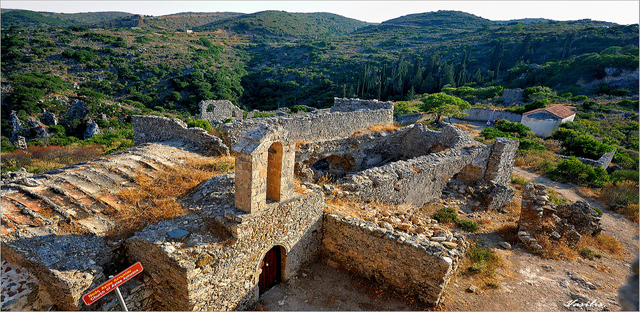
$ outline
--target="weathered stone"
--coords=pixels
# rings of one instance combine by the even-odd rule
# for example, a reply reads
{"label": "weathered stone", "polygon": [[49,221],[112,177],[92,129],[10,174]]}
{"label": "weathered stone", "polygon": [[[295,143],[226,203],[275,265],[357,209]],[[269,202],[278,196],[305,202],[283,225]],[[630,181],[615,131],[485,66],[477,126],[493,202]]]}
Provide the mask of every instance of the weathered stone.
{"label": "weathered stone", "polygon": [[442,241],[442,245],[450,249],[453,249],[457,247],[458,245],[456,243],[444,241],[443,243]]}
{"label": "weathered stone", "polygon": [[227,100],[208,100],[206,101],[202,101],[199,103],[200,111],[200,119],[208,121],[212,126],[216,126],[222,124],[230,122],[237,122],[243,120],[243,112],[240,108],[236,106],[231,102]]}
{"label": "weathered stone", "polygon": [[510,244],[506,242],[500,242],[498,245],[503,248],[506,249],[511,249],[511,244]]}
{"label": "weathered stone", "polygon": [[473,293],[477,292],[479,289],[478,287],[474,285],[470,285],[467,289],[468,292]]}
{"label": "weathered stone", "polygon": [[99,126],[92,119],[88,119],[86,123],[86,129],[84,133],[84,138],[85,140],[90,138],[96,135],[101,133]]}

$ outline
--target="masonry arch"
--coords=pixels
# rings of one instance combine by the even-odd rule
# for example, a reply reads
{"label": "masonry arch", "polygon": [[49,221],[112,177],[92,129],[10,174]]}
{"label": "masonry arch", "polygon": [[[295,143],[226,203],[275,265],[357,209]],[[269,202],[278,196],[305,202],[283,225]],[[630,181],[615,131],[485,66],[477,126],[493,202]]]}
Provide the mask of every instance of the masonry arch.
{"label": "masonry arch", "polygon": [[276,245],[267,251],[266,251],[258,264],[258,267],[261,271],[258,280],[258,284],[259,294],[261,294],[275,285],[285,280],[286,280],[285,271],[286,273],[286,261],[287,255],[286,248],[280,245]]}
{"label": "masonry arch", "polygon": [[274,142],[268,149],[267,174],[267,186],[266,199],[269,200],[278,202],[281,201],[281,184],[282,170],[283,148],[281,142]]}

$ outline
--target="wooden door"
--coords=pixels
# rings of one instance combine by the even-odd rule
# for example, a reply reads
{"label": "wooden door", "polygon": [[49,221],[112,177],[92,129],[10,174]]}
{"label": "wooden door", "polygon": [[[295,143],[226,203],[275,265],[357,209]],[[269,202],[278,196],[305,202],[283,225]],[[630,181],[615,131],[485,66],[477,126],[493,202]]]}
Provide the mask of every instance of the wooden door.
{"label": "wooden door", "polygon": [[259,278],[259,287],[260,293],[262,293],[270,288],[280,281],[281,271],[281,254],[279,246],[276,246],[269,250],[266,254],[260,265],[262,272]]}

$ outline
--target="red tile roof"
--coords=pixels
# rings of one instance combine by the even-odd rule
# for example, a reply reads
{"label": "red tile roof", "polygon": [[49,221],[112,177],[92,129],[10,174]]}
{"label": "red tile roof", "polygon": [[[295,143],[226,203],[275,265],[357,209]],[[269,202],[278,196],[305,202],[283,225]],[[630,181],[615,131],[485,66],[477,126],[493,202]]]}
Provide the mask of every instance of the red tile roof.
{"label": "red tile roof", "polygon": [[557,105],[553,106],[544,108],[539,108],[525,113],[522,115],[527,115],[539,112],[543,112],[544,111],[563,119],[575,114],[575,113],[571,108],[561,105]]}

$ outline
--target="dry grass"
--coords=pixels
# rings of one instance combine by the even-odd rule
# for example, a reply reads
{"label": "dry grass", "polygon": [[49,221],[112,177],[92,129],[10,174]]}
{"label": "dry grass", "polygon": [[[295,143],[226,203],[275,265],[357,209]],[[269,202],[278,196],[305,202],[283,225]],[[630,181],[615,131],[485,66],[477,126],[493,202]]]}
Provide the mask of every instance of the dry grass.
{"label": "dry grass", "polygon": [[42,147],[30,147],[25,150],[18,150],[8,153],[2,153],[1,162],[2,169],[9,169],[16,170],[21,167],[25,168],[28,172],[35,173],[41,173],[46,172],[52,169],[59,168],[72,164],[83,162],[95,159],[101,156],[104,151],[104,147],[100,145],[81,146],[77,145],[67,147],[52,146]]}
{"label": "dry grass", "polygon": [[512,245],[514,245],[518,243],[519,242],[517,234],[517,225],[515,224],[504,224],[504,225],[499,228],[498,228],[496,232],[502,237],[502,239]]}
{"label": "dry grass", "polygon": [[622,257],[624,250],[624,248],[622,244],[610,235],[603,233],[594,236],[592,235],[584,235],[581,240],[578,244],[578,248],[595,248],[609,255],[613,259],[618,259]]}
{"label": "dry grass", "polygon": [[639,188],[635,181],[619,181],[617,184],[609,183],[602,188],[601,193],[601,199],[611,208],[627,216],[628,218],[637,223],[639,214],[638,208],[639,194]]}
{"label": "dry grass", "polygon": [[543,171],[544,167],[543,165],[545,162],[556,163],[560,161],[560,157],[556,154],[550,151],[541,151],[528,150],[524,151],[517,151],[515,159],[515,164],[523,168],[528,168],[532,169],[537,172]]}
{"label": "dry grass", "polygon": [[158,171],[155,178],[149,176],[145,174],[138,174],[135,178],[139,183],[134,187],[123,190],[116,194],[123,202],[123,209],[119,210],[115,216],[118,226],[107,234],[117,239],[129,236],[152,223],[186,214],[187,212],[177,200],[179,198],[187,194],[198,185],[216,175],[224,173],[234,169],[234,162],[232,157],[219,157],[200,160],[189,160],[185,164],[175,167],[166,167]]}
{"label": "dry grass", "polygon": [[396,129],[400,128],[399,126],[394,124],[395,125],[390,125],[386,126],[378,125],[371,126],[368,128],[364,130],[360,130],[355,132],[352,136],[359,136],[368,133],[377,133],[385,131],[389,131],[393,134]]}
{"label": "dry grass", "polygon": [[560,152],[561,148],[559,142],[555,140],[545,140],[544,142],[543,140],[543,145],[547,150],[551,152],[556,153]]}
{"label": "dry grass", "polygon": [[469,283],[476,285],[482,285],[481,287],[485,290],[494,290],[500,288],[502,279],[496,272],[499,268],[503,268],[505,272],[509,264],[503,260],[500,254],[495,250],[475,247],[472,243],[466,255],[462,260],[461,267],[465,268],[462,274],[469,280]]}
{"label": "dry grass", "polygon": [[324,208],[324,212],[343,216],[357,217],[366,220],[372,217],[375,213],[376,209],[380,211],[399,212],[405,213],[411,211],[416,211],[415,207],[409,204],[393,205],[372,201],[367,203],[348,199],[340,199],[336,197],[326,202]]}
{"label": "dry grass", "polygon": [[560,241],[551,241],[546,234],[540,235],[534,235],[534,237],[537,241],[542,247],[542,250],[537,253],[544,259],[548,259],[563,260],[561,259],[573,260],[577,258],[579,254],[577,250],[569,246],[566,242]]}

